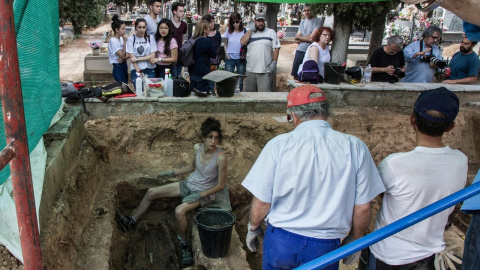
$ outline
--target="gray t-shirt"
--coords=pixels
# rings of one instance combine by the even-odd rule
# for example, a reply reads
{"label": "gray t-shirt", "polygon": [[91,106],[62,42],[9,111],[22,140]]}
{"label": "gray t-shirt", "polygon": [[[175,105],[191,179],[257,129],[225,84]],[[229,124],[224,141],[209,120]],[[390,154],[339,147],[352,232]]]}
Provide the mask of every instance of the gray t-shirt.
{"label": "gray t-shirt", "polygon": [[146,20],[147,26],[147,34],[150,35],[155,35],[155,34],[157,30],[157,25],[159,21],[159,19],[158,15],[156,20],[152,19],[153,18],[149,15],[147,15],[143,18]]}
{"label": "gray t-shirt", "polygon": [[[301,22],[299,28],[299,30],[302,34],[302,36],[307,36],[311,34],[315,29],[323,26],[323,21],[319,18],[315,17],[311,19],[306,19]],[[303,42],[298,45],[297,51],[298,50],[304,52],[306,52],[307,49],[311,43],[309,42]]]}

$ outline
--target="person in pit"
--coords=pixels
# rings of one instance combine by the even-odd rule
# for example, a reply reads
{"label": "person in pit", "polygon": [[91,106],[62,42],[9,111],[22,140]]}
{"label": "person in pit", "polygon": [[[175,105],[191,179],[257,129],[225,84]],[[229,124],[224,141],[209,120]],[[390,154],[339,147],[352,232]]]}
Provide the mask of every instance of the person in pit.
{"label": "person in pit", "polygon": [[175,215],[178,222],[179,230],[180,244],[182,252],[182,263],[190,266],[193,262],[192,254],[187,239],[187,235],[188,223],[186,217],[187,213],[197,208],[206,206],[214,202],[216,194],[220,192],[225,192],[226,184],[227,159],[223,150],[217,146],[222,141],[222,131],[220,121],[209,117],[202,124],[200,129],[201,139],[202,142],[195,144],[193,148],[194,154],[187,166],[181,168],[161,172],[158,177],[165,180],[172,177],[191,173],[187,179],[182,181],[151,188],[147,192],[139,205],[130,216],[124,216],[117,208],[115,215],[116,221],[125,232],[133,229],[140,218],[147,210],[151,203],[155,199],[181,197],[182,203],[175,208]]}
{"label": "person in pit", "polygon": [[[383,195],[382,205],[376,217],[375,230],[379,230],[392,223],[464,188],[467,179],[468,165],[468,157],[460,151],[449,147],[443,140],[445,133],[451,131],[455,126],[455,120],[460,108],[458,96],[444,87],[423,91],[418,97],[413,107],[413,111],[408,121],[416,135],[416,146],[412,151],[392,154],[387,157],[377,166],[386,190]],[[448,252],[444,239],[444,232],[448,219],[455,207],[451,207],[443,211],[370,246],[370,255],[367,248],[362,254],[362,262],[367,263],[366,270],[423,270],[446,269],[450,268],[435,268],[435,264],[446,264],[449,258],[444,255]]]}

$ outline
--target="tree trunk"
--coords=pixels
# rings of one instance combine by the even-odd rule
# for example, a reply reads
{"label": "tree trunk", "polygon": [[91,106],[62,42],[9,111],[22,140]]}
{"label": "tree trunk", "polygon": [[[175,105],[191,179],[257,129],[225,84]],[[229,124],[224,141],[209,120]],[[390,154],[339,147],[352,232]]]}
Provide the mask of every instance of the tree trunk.
{"label": "tree trunk", "polygon": [[347,58],[348,46],[349,42],[349,38],[352,31],[352,25],[353,21],[352,17],[346,17],[334,16],[334,36],[332,48],[332,62],[336,62],[341,64],[346,62]]}
{"label": "tree trunk", "polygon": [[277,16],[279,9],[279,5],[281,4],[275,3],[266,3],[266,23],[267,21],[266,27],[273,29],[276,33],[277,29]]}
{"label": "tree trunk", "polygon": [[208,14],[209,5],[209,1],[207,0],[197,0],[197,14],[199,14],[201,16]]}
{"label": "tree trunk", "polygon": [[369,50],[368,52],[367,63],[375,50],[381,47],[382,45],[383,36],[385,28],[385,24],[381,24],[379,23],[374,26],[372,30],[370,41]]}

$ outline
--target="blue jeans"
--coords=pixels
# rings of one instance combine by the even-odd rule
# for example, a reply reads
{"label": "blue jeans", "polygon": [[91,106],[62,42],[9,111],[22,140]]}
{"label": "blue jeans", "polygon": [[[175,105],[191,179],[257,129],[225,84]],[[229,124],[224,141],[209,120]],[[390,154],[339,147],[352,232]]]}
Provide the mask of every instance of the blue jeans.
{"label": "blue jeans", "polygon": [[202,78],[203,76],[192,74],[190,74],[190,91],[193,91],[194,88],[199,91],[206,93],[209,91],[209,81],[207,80],[203,80]]}
{"label": "blue jeans", "polygon": [[480,265],[480,211],[477,213],[472,215],[472,218],[469,226],[467,232],[464,245],[464,249],[462,265],[462,270],[476,270]]}
{"label": "blue jeans", "polygon": [[305,56],[306,52],[302,52],[297,50],[295,54],[295,56],[292,67],[291,75],[296,78],[298,75],[298,71],[299,67],[303,62],[303,60]]}
{"label": "blue jeans", "polygon": [[[234,72],[236,66],[237,72],[237,74],[245,75],[246,69],[246,60],[236,59],[225,59],[225,70],[230,72]],[[243,92],[244,79],[243,77],[239,77],[240,81],[239,87],[240,85],[240,91]]]}
{"label": "blue jeans", "polygon": [[[263,245],[263,257],[262,270],[278,269],[291,269],[304,264],[332,251],[340,247],[340,239],[320,239],[308,237],[289,232],[280,228],[273,227],[269,224],[266,230]],[[338,270],[339,266],[339,262],[337,262],[321,269],[326,270]]]}
{"label": "blue jeans", "polygon": [[182,71],[183,67],[183,66],[179,65],[181,64],[175,63],[171,71],[172,77],[174,79],[178,77],[183,77]]}
{"label": "blue jeans", "polygon": [[[142,72],[143,74],[148,76],[150,78],[155,78],[155,69],[151,69],[147,68],[145,69],[143,69]],[[135,81],[137,77],[135,68],[132,70],[131,71],[131,75],[133,86],[136,87]]]}
{"label": "blue jeans", "polygon": [[[155,70],[156,78],[165,78],[165,69],[169,68],[171,73],[172,72],[174,68],[174,64],[173,63],[169,65],[156,65]],[[172,80],[174,77],[172,73],[172,75]]]}
{"label": "blue jeans", "polygon": [[124,62],[120,64],[116,63],[112,64],[113,65],[113,69],[112,74],[114,79],[118,82],[128,83],[128,68],[127,63],[125,60]]}

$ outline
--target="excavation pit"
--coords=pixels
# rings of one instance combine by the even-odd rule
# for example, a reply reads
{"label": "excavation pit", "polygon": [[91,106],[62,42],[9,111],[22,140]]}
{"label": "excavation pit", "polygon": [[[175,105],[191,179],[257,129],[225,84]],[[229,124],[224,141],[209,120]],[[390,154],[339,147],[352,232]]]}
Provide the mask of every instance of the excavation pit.
{"label": "excavation pit", "polygon": [[[85,132],[84,140],[71,163],[65,171],[66,177],[59,187],[47,222],[43,223],[41,236],[43,248],[44,264],[49,269],[180,269],[181,253],[178,243],[174,210],[180,199],[161,199],[154,201],[133,232],[124,232],[117,226],[114,216],[115,208],[121,209],[124,214],[130,213],[139,203],[148,188],[167,183],[155,179],[160,171],[183,167],[193,156],[193,145],[199,141],[198,130],[203,120],[210,116],[217,118],[222,124],[224,138],[220,146],[225,152],[228,159],[227,180],[233,212],[237,217],[229,253],[225,258],[209,260],[201,256],[201,247],[193,247],[195,262],[210,269],[225,269],[226,264],[233,269],[261,269],[261,254],[245,253],[244,239],[247,231],[248,211],[251,195],[240,185],[266,143],[275,136],[293,130],[293,125],[277,120],[285,118],[283,113],[194,113],[170,111],[151,114],[116,116],[108,116],[88,121],[83,125]],[[350,108],[332,108],[333,114],[328,120],[334,129],[357,136],[367,144],[376,163],[392,153],[412,150],[415,145],[415,135],[408,119],[412,109],[402,107],[382,108],[348,107]],[[469,184],[479,167],[480,143],[480,111],[476,108],[462,107],[454,130],[445,135],[445,143],[464,152],[469,159]],[[468,218],[457,211],[453,213],[457,225],[468,224]],[[191,215],[190,218],[192,239],[195,246],[197,232]],[[150,264],[150,253],[154,253],[152,263],[163,267],[154,268]],[[173,181],[184,180],[186,176],[168,180]],[[378,203],[374,201],[374,209],[378,211]],[[245,255],[247,260],[238,258]]]}

